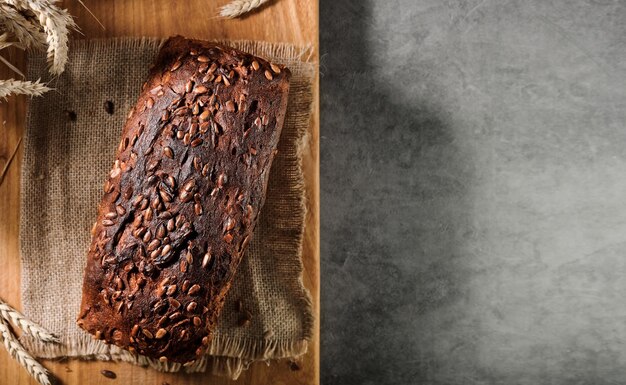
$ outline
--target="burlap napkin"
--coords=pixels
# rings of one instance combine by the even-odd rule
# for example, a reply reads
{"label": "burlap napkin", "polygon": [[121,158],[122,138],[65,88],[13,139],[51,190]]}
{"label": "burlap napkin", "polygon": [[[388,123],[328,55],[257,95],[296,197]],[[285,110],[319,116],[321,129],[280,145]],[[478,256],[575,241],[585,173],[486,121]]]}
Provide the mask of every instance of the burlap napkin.
{"label": "burlap napkin", "polygon": [[[167,371],[181,370],[180,364],[165,364],[138,356],[94,340],[75,325],[81,297],[81,288],[90,231],[102,193],[102,184],[114,158],[114,153],[126,115],[136,98],[160,45],[161,39],[126,39],[72,42],[70,49],[69,65],[62,76],[51,83],[57,90],[30,101],[25,136],[25,148],[23,161],[20,240],[22,259],[22,301],[25,313],[35,321],[61,336],[63,345],[49,345],[23,336],[22,341],[34,355],[45,358],[66,357],[108,360],[125,360]],[[227,44],[289,67],[293,73],[287,114],[277,156],[272,167],[267,197],[254,238],[237,274],[207,356],[184,370],[206,371],[235,378],[253,361],[299,356],[305,352],[312,332],[313,318],[309,294],[302,284],[301,249],[305,211],[300,154],[310,117],[311,85],[315,69],[303,56],[311,51],[289,45],[234,41]],[[28,78],[37,78],[45,74],[45,56],[34,55],[29,58]],[[235,303],[240,300],[253,317],[247,327],[238,326],[242,313],[235,310]],[[109,115],[103,105],[108,99],[114,103],[114,113]]]}

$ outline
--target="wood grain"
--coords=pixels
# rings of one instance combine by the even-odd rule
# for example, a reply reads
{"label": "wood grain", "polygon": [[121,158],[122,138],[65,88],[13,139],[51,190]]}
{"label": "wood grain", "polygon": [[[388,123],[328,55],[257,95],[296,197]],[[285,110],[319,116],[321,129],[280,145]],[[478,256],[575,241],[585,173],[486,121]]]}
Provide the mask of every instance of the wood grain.
{"label": "wood grain", "polygon": [[[84,0],[85,4],[105,26],[104,31],[99,25],[77,1],[64,1],[63,5],[74,16],[85,38],[136,36],[166,37],[177,34],[204,39],[248,39],[301,44],[313,44],[315,51],[312,60],[318,63],[318,5],[316,0],[272,0],[259,10],[241,19],[227,20],[217,18],[218,8],[228,0]],[[306,385],[319,383],[319,323],[317,323],[315,336],[306,355],[298,361],[299,370],[294,370],[286,359],[270,365],[255,364],[235,382],[203,374],[165,374],[123,363],[87,362],[73,360],[55,361],[44,360],[43,364],[51,370],[59,384],[155,384],[188,385],[204,383],[221,384],[275,384]],[[23,150],[20,148],[0,187],[0,296],[15,307],[20,308],[20,265],[18,241],[19,225],[20,171]],[[303,256],[305,268],[304,284],[312,293],[317,321],[319,318],[319,115],[318,78],[314,90],[314,104],[309,136],[309,149],[304,156],[304,169],[306,182],[308,211],[306,222]],[[0,170],[4,165],[24,132],[27,98],[19,96],[0,103]],[[0,384],[36,384],[20,366],[8,356],[5,350],[0,349]],[[2,53],[24,71],[26,57],[22,51],[8,50]],[[99,374],[102,369],[109,369],[117,374],[117,380],[111,380]],[[6,67],[0,66],[0,78],[15,77]]]}

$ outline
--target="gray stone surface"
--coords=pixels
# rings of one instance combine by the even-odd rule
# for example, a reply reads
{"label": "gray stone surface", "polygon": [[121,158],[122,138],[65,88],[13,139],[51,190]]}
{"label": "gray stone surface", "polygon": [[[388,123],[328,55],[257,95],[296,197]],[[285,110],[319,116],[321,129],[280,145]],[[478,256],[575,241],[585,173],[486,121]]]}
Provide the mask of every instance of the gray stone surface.
{"label": "gray stone surface", "polygon": [[320,0],[322,65],[321,69],[322,297],[322,384],[626,384],[626,18],[626,2],[609,0],[456,1],[432,0]]}

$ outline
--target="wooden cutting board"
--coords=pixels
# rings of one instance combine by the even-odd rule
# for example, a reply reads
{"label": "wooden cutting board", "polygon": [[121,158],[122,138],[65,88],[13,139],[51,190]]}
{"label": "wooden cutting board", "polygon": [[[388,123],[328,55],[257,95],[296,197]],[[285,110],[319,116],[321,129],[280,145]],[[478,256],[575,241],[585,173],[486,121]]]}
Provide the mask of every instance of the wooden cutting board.
{"label": "wooden cutting board", "polygon": [[[313,44],[315,51],[312,60],[318,63],[318,0],[272,0],[256,12],[239,20],[225,20],[216,17],[219,7],[231,0],[84,0],[85,4],[105,26],[104,30],[77,1],[63,1],[62,6],[71,12],[85,38],[95,38],[133,36],[148,36],[165,37],[176,34],[205,39],[241,39]],[[43,361],[44,365],[51,370],[59,384],[168,384],[173,385],[210,384],[319,384],[319,323],[317,323],[314,339],[310,343],[309,352],[294,365],[285,360],[269,365],[256,363],[235,382],[203,374],[165,374],[123,363],[83,362],[72,360],[57,362]],[[18,239],[19,227],[20,177],[22,150],[21,144],[0,187],[0,297],[20,309],[20,264]],[[318,82],[316,78],[314,90],[314,110],[309,133],[309,151],[304,154],[304,165],[307,193],[308,214],[306,223],[303,255],[305,268],[304,283],[312,293],[315,313],[319,321],[319,111]],[[6,102],[0,102],[0,171],[4,166],[23,135],[27,98],[13,96]],[[12,358],[0,347],[0,384],[37,384]],[[1,53],[25,72],[25,53],[15,50],[6,50]],[[99,374],[102,369],[113,370],[117,375],[117,379],[111,380]],[[0,79],[15,77],[6,67],[0,64]]]}

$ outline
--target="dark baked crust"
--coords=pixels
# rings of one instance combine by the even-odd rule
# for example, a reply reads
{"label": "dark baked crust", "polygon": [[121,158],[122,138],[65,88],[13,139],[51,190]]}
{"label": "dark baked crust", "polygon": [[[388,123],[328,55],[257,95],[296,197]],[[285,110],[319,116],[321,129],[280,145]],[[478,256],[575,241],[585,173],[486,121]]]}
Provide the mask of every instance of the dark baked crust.
{"label": "dark baked crust", "polygon": [[203,352],[209,343],[227,292],[254,228],[259,211],[263,204],[270,167],[275,154],[286,109],[290,72],[285,68],[231,48],[206,42],[173,37],[165,43],[134,107],[124,127],[114,166],[104,186],[105,193],[99,206],[84,278],[83,295],[78,324],[96,338],[147,356],[177,362],[190,362]]}

